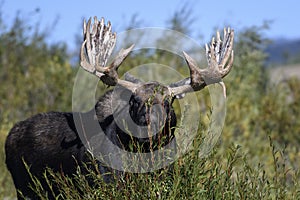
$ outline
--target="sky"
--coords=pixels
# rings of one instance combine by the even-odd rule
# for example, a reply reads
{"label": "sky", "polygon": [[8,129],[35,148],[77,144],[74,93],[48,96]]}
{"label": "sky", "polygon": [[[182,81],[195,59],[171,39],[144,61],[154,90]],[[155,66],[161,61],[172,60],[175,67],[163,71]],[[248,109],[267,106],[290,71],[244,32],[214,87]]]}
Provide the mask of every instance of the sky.
{"label": "sky", "polygon": [[82,21],[92,16],[103,17],[111,22],[115,32],[123,31],[130,21],[133,15],[137,15],[138,21],[141,21],[144,27],[161,27],[165,28],[167,20],[173,16],[174,12],[180,10],[186,3],[192,11],[192,15],[195,19],[191,29],[195,31],[189,36],[195,38],[199,36],[205,41],[200,43],[207,43],[216,28],[221,29],[226,25],[230,25],[237,32],[246,27],[257,26],[262,25],[264,21],[272,21],[270,29],[264,32],[265,36],[274,39],[282,38],[289,39],[300,39],[300,30],[299,26],[300,12],[300,2],[297,0],[276,1],[272,0],[253,0],[249,1],[235,0],[218,1],[198,0],[154,0],[150,1],[134,0],[121,1],[113,0],[86,0],[82,1],[58,0],[0,0],[0,13],[8,26],[11,24],[18,11],[21,17],[27,20],[31,23],[40,23],[41,29],[46,28],[49,32],[48,42],[59,42],[63,41],[67,43],[70,49],[75,48],[75,35],[81,34],[82,30]]}

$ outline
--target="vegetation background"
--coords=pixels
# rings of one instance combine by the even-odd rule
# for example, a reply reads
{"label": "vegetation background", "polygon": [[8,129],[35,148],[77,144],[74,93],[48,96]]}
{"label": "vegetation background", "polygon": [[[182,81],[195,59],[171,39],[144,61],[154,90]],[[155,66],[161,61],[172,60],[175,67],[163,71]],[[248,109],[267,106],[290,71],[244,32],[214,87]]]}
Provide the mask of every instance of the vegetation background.
{"label": "vegetation background", "polygon": [[[225,124],[221,138],[212,155],[205,159],[198,159],[197,148],[180,159],[175,164],[175,170],[172,179],[165,177],[165,181],[158,181],[145,175],[135,176],[128,175],[122,183],[123,191],[111,186],[99,185],[103,192],[89,188],[82,183],[90,199],[117,199],[121,197],[127,199],[154,199],[158,197],[165,199],[300,199],[300,119],[300,80],[296,77],[288,76],[283,79],[274,75],[273,69],[279,65],[294,64],[300,64],[300,53],[290,51],[278,52],[281,47],[263,35],[271,24],[262,22],[261,25],[245,28],[242,32],[236,33],[235,50],[235,59],[232,72],[224,80],[227,86],[227,112]],[[74,78],[79,67],[78,62],[78,52],[74,53],[67,52],[67,45],[63,43],[50,44],[46,42],[47,30],[40,30],[39,25],[32,25],[16,15],[13,26],[9,28],[0,14],[0,199],[13,199],[16,195],[10,174],[6,169],[4,147],[5,139],[9,131],[16,122],[23,120],[37,113],[54,110],[61,111],[72,111],[71,101]],[[184,73],[188,72],[180,67],[183,61],[159,51],[152,55],[147,52],[141,52],[131,55],[124,66],[135,66],[140,63],[147,63],[147,60],[159,59],[159,64],[180,63],[174,66]],[[182,9],[175,13],[168,21],[169,28],[189,34],[189,25],[193,20],[191,12],[187,9]],[[64,191],[61,197],[77,199],[78,196],[68,190],[72,184],[67,181],[62,181],[54,174],[56,181],[61,182]],[[208,92],[205,90],[198,93],[199,99],[209,99]],[[129,27],[143,26],[134,16]],[[209,112],[203,115],[203,127],[207,126],[205,119]],[[105,88],[99,83],[99,96]],[[202,139],[195,139],[195,147]],[[125,72],[128,68],[121,68],[121,73]],[[284,56],[279,60],[276,54]],[[204,128],[198,131],[200,136]],[[41,190],[41,197],[46,198]],[[161,38],[166,41],[171,38]]]}

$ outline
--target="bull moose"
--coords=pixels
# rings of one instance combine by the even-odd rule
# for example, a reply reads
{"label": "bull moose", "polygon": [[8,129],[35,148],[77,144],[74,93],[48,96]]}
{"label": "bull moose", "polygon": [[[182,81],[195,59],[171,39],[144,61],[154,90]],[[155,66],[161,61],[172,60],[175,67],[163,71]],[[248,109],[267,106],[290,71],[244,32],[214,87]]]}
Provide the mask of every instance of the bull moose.
{"label": "bull moose", "polygon": [[[83,26],[84,39],[81,47],[80,64],[83,69],[98,77],[103,83],[109,86],[118,86],[123,88],[129,96],[129,102],[123,101],[118,105],[126,112],[137,126],[149,126],[158,127],[159,133],[148,137],[140,137],[134,136],[129,132],[135,132],[140,130],[125,130],[119,127],[115,120],[116,114],[111,103],[113,96],[112,90],[105,93],[96,103],[95,107],[87,113],[55,112],[41,113],[15,124],[8,134],[5,145],[6,165],[12,176],[15,186],[18,191],[18,198],[22,199],[20,192],[27,198],[34,199],[38,198],[29,186],[32,182],[25,164],[29,167],[30,173],[39,179],[45,190],[49,189],[43,178],[43,173],[47,167],[54,171],[71,177],[76,172],[76,168],[82,164],[88,162],[91,153],[85,145],[94,135],[99,134],[91,127],[87,127],[85,141],[78,134],[83,130],[78,130],[73,118],[80,116],[87,121],[93,121],[99,124],[105,135],[112,143],[123,150],[136,152],[135,146],[141,146],[141,152],[150,152],[164,146],[174,139],[174,131],[177,122],[175,113],[172,104],[174,100],[186,93],[198,91],[210,84],[220,83],[225,91],[225,86],[222,80],[231,70],[233,62],[233,45],[234,31],[230,29],[224,29],[224,37],[221,41],[220,33],[206,47],[206,53],[208,68],[202,69],[198,68],[193,58],[183,51],[183,55],[190,70],[190,77],[178,81],[169,85],[165,85],[155,81],[144,82],[130,75],[126,76],[125,80],[120,79],[117,72],[118,68],[133,49],[133,45],[126,49],[122,49],[108,66],[107,61],[115,47],[116,39],[116,33],[112,33],[110,21],[106,25],[103,18],[99,20],[95,17],[94,22],[90,18]],[[99,170],[105,182],[111,181],[110,177],[103,175],[107,172],[112,170],[107,166],[98,161]]]}

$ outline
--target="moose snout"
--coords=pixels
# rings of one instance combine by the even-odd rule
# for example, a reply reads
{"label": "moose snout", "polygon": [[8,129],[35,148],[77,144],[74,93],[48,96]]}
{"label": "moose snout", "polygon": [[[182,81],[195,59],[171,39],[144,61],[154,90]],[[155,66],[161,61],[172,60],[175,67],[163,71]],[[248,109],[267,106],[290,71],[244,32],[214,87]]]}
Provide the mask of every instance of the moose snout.
{"label": "moose snout", "polygon": [[166,116],[167,114],[164,108],[161,104],[153,104],[155,105],[151,105],[151,107],[146,107],[146,106],[141,109],[140,110],[138,114],[138,118],[136,122],[135,121],[135,126],[131,127],[133,128],[132,132],[136,132],[136,136],[140,138],[147,138],[155,135],[159,133],[162,129],[166,120]]}

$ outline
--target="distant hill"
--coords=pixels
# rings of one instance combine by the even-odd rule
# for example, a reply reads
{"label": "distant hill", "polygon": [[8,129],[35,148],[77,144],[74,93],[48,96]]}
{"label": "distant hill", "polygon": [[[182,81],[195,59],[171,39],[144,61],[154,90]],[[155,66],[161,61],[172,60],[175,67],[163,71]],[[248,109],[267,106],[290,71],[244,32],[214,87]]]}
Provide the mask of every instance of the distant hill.
{"label": "distant hill", "polygon": [[280,65],[291,64],[295,64],[300,63],[300,39],[291,40],[283,39],[275,39],[266,49],[266,53],[268,54],[268,58],[266,63],[268,66],[273,65],[277,66]]}
{"label": "distant hill", "polygon": [[271,78],[271,82],[276,84],[288,79],[292,77],[295,77],[299,79],[300,81],[300,64],[295,64],[293,65],[287,65],[270,68],[269,67],[269,71],[268,69]]}

